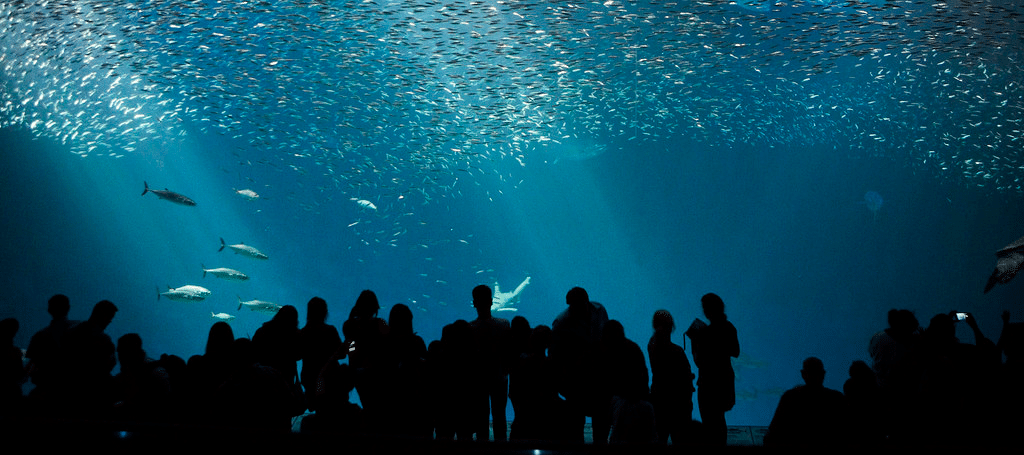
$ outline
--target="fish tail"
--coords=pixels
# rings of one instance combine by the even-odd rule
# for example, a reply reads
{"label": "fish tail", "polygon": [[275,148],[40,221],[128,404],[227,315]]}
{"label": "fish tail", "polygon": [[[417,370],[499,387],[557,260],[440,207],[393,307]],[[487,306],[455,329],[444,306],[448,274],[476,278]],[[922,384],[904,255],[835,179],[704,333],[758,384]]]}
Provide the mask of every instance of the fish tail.
{"label": "fish tail", "polygon": [[204,266],[201,262],[201,267],[203,270],[203,277],[204,279],[207,273],[207,270],[205,268],[205,264]]}
{"label": "fish tail", "polygon": [[239,295],[238,297],[237,295],[239,303],[238,309],[239,311],[242,307],[242,301]]}
{"label": "fish tail", "polygon": [[158,302],[160,299],[161,294],[160,293],[159,286],[156,287],[157,297]]}
{"label": "fish tail", "polygon": [[143,192],[142,195],[144,195],[149,191],[148,188],[148,182],[147,184],[144,180],[144,187],[145,187]]}
{"label": "fish tail", "polygon": [[983,294],[986,294],[1000,281],[999,276],[999,271],[1000,270],[996,269],[987,281]]}
{"label": "fish tail", "polygon": [[223,250],[225,247],[225,242],[223,238],[220,238],[221,246],[218,251],[218,252]]}

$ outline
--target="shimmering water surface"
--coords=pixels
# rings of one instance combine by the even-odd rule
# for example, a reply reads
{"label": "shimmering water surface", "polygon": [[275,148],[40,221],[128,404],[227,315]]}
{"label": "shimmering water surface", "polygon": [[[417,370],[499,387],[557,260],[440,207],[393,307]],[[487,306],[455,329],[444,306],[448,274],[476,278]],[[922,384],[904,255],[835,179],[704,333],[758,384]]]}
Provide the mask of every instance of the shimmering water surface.
{"label": "shimmering water surface", "polygon": [[[799,383],[800,361],[811,354],[825,360],[828,386],[840,389],[851,361],[865,358],[868,338],[884,327],[888,308],[911,308],[921,321],[953,309],[973,312],[986,336],[997,339],[1002,309],[1020,318],[1021,283],[1012,282],[981,295],[997,249],[1022,235],[1022,8],[1009,1],[782,2],[662,1],[551,2],[547,1],[55,1],[0,2],[0,206],[3,210],[0,314],[20,319],[19,347],[48,322],[44,301],[58,291],[72,298],[72,318],[85,319],[93,303],[108,298],[121,308],[108,333],[141,332],[148,353],[200,354],[214,313],[230,313],[236,336],[251,335],[270,315],[239,308],[239,301],[262,300],[299,307],[315,294],[325,298],[339,327],[361,289],[375,289],[387,312],[396,301],[414,308],[416,329],[429,343],[447,322],[474,317],[469,294],[474,284],[498,284],[506,293],[530,276],[515,308],[533,324],[551,324],[571,286],[582,286],[626,327],[627,336],[645,347],[654,310],[668,308],[681,328],[700,316],[699,296],[714,291],[724,298],[744,354],[736,361],[738,404],[726,417],[731,424],[766,425],[782,391]],[[186,285],[204,286],[212,294],[201,301],[173,301],[156,294]],[[219,250],[221,240],[258,248],[266,261]],[[194,207],[143,193],[144,183],[189,197]],[[251,278],[233,282],[202,272],[223,266]]]}

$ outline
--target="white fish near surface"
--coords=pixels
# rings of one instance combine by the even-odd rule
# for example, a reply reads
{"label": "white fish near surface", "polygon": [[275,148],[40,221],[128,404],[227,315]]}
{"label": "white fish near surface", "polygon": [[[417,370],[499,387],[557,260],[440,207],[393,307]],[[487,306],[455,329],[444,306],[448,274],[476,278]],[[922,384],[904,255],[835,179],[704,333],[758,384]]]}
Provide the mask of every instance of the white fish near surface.
{"label": "white fish near surface", "polygon": [[495,283],[493,291],[491,312],[514,312],[519,310],[515,307],[520,301],[520,295],[527,285],[530,284],[531,277],[527,277],[511,292],[501,292],[499,285]]}
{"label": "white fish near surface", "polygon": [[260,196],[254,191],[250,189],[243,189],[241,190],[235,190],[236,194],[249,200],[254,200],[259,199]]}
{"label": "white fish near surface", "polygon": [[377,210],[377,206],[370,201],[362,199],[360,199],[355,201],[359,206],[365,209],[370,210]]}
{"label": "white fish near surface", "polygon": [[242,243],[233,245],[227,245],[221,237],[221,248],[217,251],[222,251],[226,247],[230,248],[237,254],[258,259],[268,259],[268,256],[257,249],[251,246],[246,245]]}
{"label": "white fish near surface", "polygon": [[161,295],[166,297],[171,300],[178,301],[201,301],[213,294],[209,290],[201,286],[189,285],[185,285],[177,288],[172,288],[168,285],[168,291],[160,293],[158,288],[158,301]]}
{"label": "white fish near surface", "polygon": [[276,314],[283,306],[272,302],[258,300],[242,301],[242,299],[238,296],[239,305],[238,310],[246,307],[252,311],[254,311],[271,314]]}
{"label": "white fish near surface", "polygon": [[211,312],[211,317],[218,320],[223,321],[229,321],[235,319],[236,317],[232,315],[230,315],[226,313],[215,313]]}
{"label": "white fish near surface", "polygon": [[249,279],[249,277],[243,273],[239,271],[228,268],[218,268],[208,269],[203,266],[203,278],[208,273],[216,277],[230,281],[245,281]]}

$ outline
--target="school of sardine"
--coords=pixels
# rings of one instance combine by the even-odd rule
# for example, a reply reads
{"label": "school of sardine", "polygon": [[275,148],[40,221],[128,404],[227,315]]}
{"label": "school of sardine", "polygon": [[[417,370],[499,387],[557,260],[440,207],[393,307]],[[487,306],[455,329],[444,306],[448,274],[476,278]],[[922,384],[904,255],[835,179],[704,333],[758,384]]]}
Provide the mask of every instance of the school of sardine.
{"label": "school of sardine", "polygon": [[[375,215],[401,217],[408,209],[489,177],[515,183],[517,168],[688,143],[740,148],[817,150],[854,157],[884,157],[947,181],[1019,194],[1024,166],[1022,147],[1024,6],[1010,0],[790,1],[731,1],[367,0],[141,0],[125,2],[90,0],[8,0],[0,3],[0,128],[25,128],[85,156],[121,156],[146,147],[172,148],[184,139],[217,133],[232,144],[240,166],[262,166],[303,176],[311,184],[333,190],[321,197],[357,201]],[[310,211],[326,201],[304,201]]]}

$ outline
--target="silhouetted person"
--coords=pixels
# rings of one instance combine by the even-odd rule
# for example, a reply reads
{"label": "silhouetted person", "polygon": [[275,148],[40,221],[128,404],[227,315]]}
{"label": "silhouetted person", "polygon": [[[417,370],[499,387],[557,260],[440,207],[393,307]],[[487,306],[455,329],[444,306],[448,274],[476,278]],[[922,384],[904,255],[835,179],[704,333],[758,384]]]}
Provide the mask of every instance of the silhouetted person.
{"label": "silhouetted person", "polygon": [[232,356],[232,346],[235,340],[232,329],[228,323],[223,321],[218,321],[211,326],[203,355],[195,355],[189,358],[187,366],[187,401],[192,410],[190,421],[201,424],[214,424],[220,419],[213,410],[217,392],[221,385],[230,377],[234,360]]}
{"label": "silhouetted person", "polygon": [[478,376],[482,382],[480,386],[482,397],[474,401],[478,407],[474,415],[478,440],[486,440],[488,436],[488,413],[493,424],[494,441],[499,442],[507,441],[507,421],[505,411],[508,401],[508,366],[511,351],[510,324],[506,319],[491,316],[492,294],[491,289],[485,285],[479,285],[472,290],[473,304],[478,316],[470,324],[473,329],[476,352],[473,364],[479,371]]}
{"label": "silhouetted person", "polygon": [[658,439],[660,444],[666,444],[670,436],[674,445],[681,445],[687,442],[689,438],[688,431],[691,425],[693,405],[692,400],[694,375],[689,361],[683,348],[671,341],[671,334],[675,329],[674,319],[668,311],[663,309],[655,311],[652,322],[654,332],[648,344],[647,349],[651,367],[652,380],[651,387],[651,400],[656,416]]}
{"label": "silhouetted person", "polygon": [[919,380],[914,358],[919,342],[919,324],[913,313],[908,310],[899,310],[893,309],[888,312],[888,320],[889,328],[875,334],[869,342],[868,352],[872,359],[872,367],[880,387],[885,391],[891,391],[896,394],[907,394],[916,384]]}
{"label": "silhouetted person", "polygon": [[[339,364],[337,358],[332,357],[325,364],[315,385],[311,387],[316,395],[315,400],[318,404],[318,409],[315,414],[305,416],[302,421],[300,431],[304,433],[317,434],[325,434],[335,437],[353,437],[362,435],[364,427],[361,408],[349,399],[351,392],[354,388],[354,370],[349,364]],[[345,346],[340,350],[348,350]]]}
{"label": "silhouetted person", "polygon": [[114,392],[115,406],[114,415],[116,419],[133,422],[167,422],[171,393],[170,377],[167,371],[155,361],[147,357],[142,345],[142,339],[138,334],[130,333],[122,336],[118,339],[117,348],[118,359],[120,363],[120,371],[114,378]]}
{"label": "silhouetted person", "polygon": [[444,346],[445,331],[450,331],[451,324],[442,327],[441,339],[432,341],[427,346],[426,367],[427,387],[434,392],[426,396],[427,410],[436,440],[450,441],[454,439],[454,413],[450,404],[453,397],[449,396],[449,388],[450,372],[447,371],[448,353]]}
{"label": "silhouetted person", "polygon": [[707,293],[701,299],[703,311],[709,322],[706,324],[697,318],[685,334],[691,338],[693,358],[699,373],[697,384],[698,405],[704,430],[709,444],[721,446],[727,443],[727,427],[724,413],[731,410],[735,404],[735,377],[730,358],[739,356],[740,352],[736,329],[726,318],[724,301],[715,293]]}
{"label": "silhouetted person", "polygon": [[291,417],[295,415],[294,410],[304,402],[302,395],[293,393],[291,381],[277,369],[262,365],[258,362],[256,352],[251,341],[245,338],[239,338],[232,343],[232,360],[231,373],[227,381],[219,387],[216,397],[218,412],[218,424],[256,433],[265,432],[286,433],[291,431]]}
{"label": "silhouetted person", "polygon": [[567,426],[567,409],[565,401],[559,397],[555,379],[558,370],[546,353],[552,338],[551,329],[544,325],[538,325],[531,332],[526,348],[519,358],[510,376],[509,397],[512,403],[515,417],[511,427],[510,440],[514,442],[529,441],[565,441],[567,432],[574,429]]}
{"label": "silhouetted person", "polygon": [[71,328],[65,336],[63,345],[66,349],[66,358],[69,366],[68,375],[72,379],[68,386],[70,394],[69,404],[73,413],[79,417],[90,418],[106,418],[112,406],[112,393],[111,372],[116,364],[116,349],[112,340],[104,331],[112,321],[118,309],[112,302],[103,299],[94,306],[89,319]]}
{"label": "silhouetted person", "polygon": [[154,362],[166,371],[169,378],[170,393],[166,407],[167,411],[166,415],[162,417],[163,421],[170,423],[193,423],[192,418],[188,413],[195,411],[190,403],[191,395],[188,370],[186,361],[178,355],[164,353]]}
{"label": "silhouetted person", "polygon": [[389,330],[385,321],[377,316],[380,306],[376,294],[369,290],[364,290],[359,295],[342,329],[346,344],[350,346],[349,363],[355,370],[355,388],[359,396],[368,433],[380,433],[387,424],[386,405],[383,372],[386,362],[385,339]]}
{"label": "silhouetted person", "polygon": [[[509,337],[510,341],[509,360],[509,397],[515,418],[518,418],[518,412],[516,409],[516,402],[512,397],[517,386],[515,378],[522,362],[529,349],[529,340],[532,334],[532,330],[527,319],[520,315],[516,315],[510,322],[510,328]],[[515,424],[513,420],[512,427],[514,428]]]}
{"label": "silhouetted person", "polygon": [[786,391],[780,400],[765,437],[765,447],[791,447],[810,448],[825,451],[846,446],[849,442],[845,436],[847,412],[843,395],[840,392],[823,387],[825,372],[822,361],[814,356],[804,360],[801,375],[806,384]]}
{"label": "silhouetted person", "polygon": [[858,359],[852,363],[849,369],[849,379],[844,383],[843,392],[849,412],[850,435],[852,443],[865,447],[877,447],[884,443],[885,435],[883,423],[878,417],[883,411],[883,404],[880,390],[874,372],[868,364]]}
{"label": "silhouetted person", "polygon": [[314,401],[318,404],[316,413],[307,415],[302,419],[300,431],[306,433],[346,437],[363,435],[365,427],[362,417],[362,409],[357,405],[350,402],[350,395],[355,386],[355,371],[349,364],[339,364],[340,360],[345,359],[349,353],[350,346],[344,342],[325,362],[314,384],[310,384],[310,391],[315,394]]}
{"label": "silhouetted person", "polygon": [[648,371],[643,352],[636,343],[626,338],[622,324],[615,320],[609,320],[602,331],[602,356],[604,368],[605,391],[604,395],[608,397],[608,411],[611,424],[608,442],[615,444],[653,444],[657,442],[657,438],[654,409],[649,400]]}
{"label": "silhouetted person", "polygon": [[342,345],[340,335],[335,327],[326,323],[328,308],[326,301],[319,297],[312,297],[307,304],[307,324],[300,330],[299,347],[302,362],[301,381],[305,393],[307,409],[311,411],[316,411],[316,382],[323,368],[331,357]]}
{"label": "silhouetted person", "polygon": [[298,381],[297,367],[296,362],[301,359],[300,342],[298,324],[298,313],[294,306],[285,305],[275,314],[271,320],[266,322],[253,334],[252,345],[257,355],[257,359],[261,365],[278,369],[285,377],[294,382]]}
{"label": "silhouetted person", "polygon": [[[510,357],[513,362],[528,350],[529,342],[532,332],[530,325],[527,319],[520,315],[516,315],[510,322]],[[512,364],[509,369],[513,368]]]}
{"label": "silhouetted person", "polygon": [[15,318],[0,319],[0,418],[16,417],[22,409],[23,403],[22,385],[25,381],[25,370],[23,362],[21,349],[14,345],[14,339],[19,329],[19,323]]}
{"label": "silhouetted person", "polygon": [[610,423],[607,419],[607,401],[602,399],[597,378],[600,369],[600,343],[604,326],[608,320],[607,312],[600,303],[590,301],[588,293],[582,287],[574,287],[566,294],[566,302],[568,306],[552,323],[552,343],[549,353],[552,361],[559,369],[556,379],[559,392],[566,399],[571,415],[569,419],[573,428],[571,437],[573,442],[582,442],[586,416],[591,416],[595,442],[607,441]]}
{"label": "silhouetted person", "polygon": [[[956,337],[955,325],[957,320],[955,313],[934,315],[922,338],[922,351],[923,371],[920,389],[922,401],[918,404],[922,413],[918,435],[931,443],[956,432],[977,437],[992,428],[992,413],[988,407],[991,399],[995,373],[998,369],[995,345],[982,334],[973,317],[968,313],[963,321],[974,331],[976,344],[972,345],[960,342]],[[969,442],[982,442],[980,439]]]}
{"label": "silhouetted person", "polygon": [[888,328],[873,335],[869,343],[868,352],[872,359],[871,367],[875,374],[880,390],[883,408],[877,417],[881,422],[884,432],[895,441],[899,441],[910,432],[910,424],[917,420],[919,388],[921,377],[920,327],[916,316],[909,310],[890,309],[888,313]]}
{"label": "silhouetted person", "polygon": [[[476,353],[473,330],[468,321],[458,320],[443,327],[441,339],[430,344],[428,350],[428,365],[433,390],[430,405],[434,413],[436,437],[439,440],[451,440],[456,438],[460,441],[472,441],[474,433],[484,430],[473,424],[479,411],[479,404],[484,394],[481,387],[483,381],[479,374],[480,370],[473,365]],[[477,435],[479,440],[487,440],[487,434]]]}
{"label": "silhouetted person", "polygon": [[296,362],[301,359],[300,339],[298,325],[298,314],[296,308],[290,305],[285,305],[275,314],[271,320],[265,323],[253,334],[252,345],[260,365],[277,369],[288,382],[290,392],[301,399],[302,405],[291,410],[292,416],[299,415],[305,410],[304,395],[301,388]]}
{"label": "silhouetted person", "polygon": [[1001,417],[1000,427],[1006,435],[1015,435],[1017,430],[1024,424],[1024,413],[1020,412],[1024,407],[1024,390],[1021,386],[1024,382],[1024,323],[1010,323],[1010,311],[1005,311],[1001,314],[1002,324],[1002,329],[997,345],[998,349],[1002,352],[1006,359],[999,372],[997,392],[1001,395],[998,399],[999,406],[995,413]]}
{"label": "silhouetted person", "polygon": [[76,323],[67,319],[70,308],[68,296],[57,294],[49,298],[47,310],[52,319],[49,325],[32,336],[26,351],[26,356],[29,360],[28,373],[35,387],[30,393],[34,409],[44,413],[65,398],[54,396],[66,385],[62,382],[67,376],[67,361],[64,356],[63,339],[67,333]]}
{"label": "silhouetted person", "polygon": [[396,303],[391,309],[388,322],[389,332],[385,338],[387,361],[385,377],[387,392],[388,412],[391,423],[391,433],[406,437],[429,439],[433,437],[433,427],[429,417],[427,395],[435,392],[427,388],[426,358],[427,352],[425,342],[413,331],[413,314],[407,305]]}
{"label": "silhouetted person", "polygon": [[1000,337],[997,343],[997,347],[1006,358],[1005,367],[1019,371],[1024,369],[1024,323],[1010,323],[1011,315],[1009,311],[1003,311],[1001,314],[1002,326]]}

